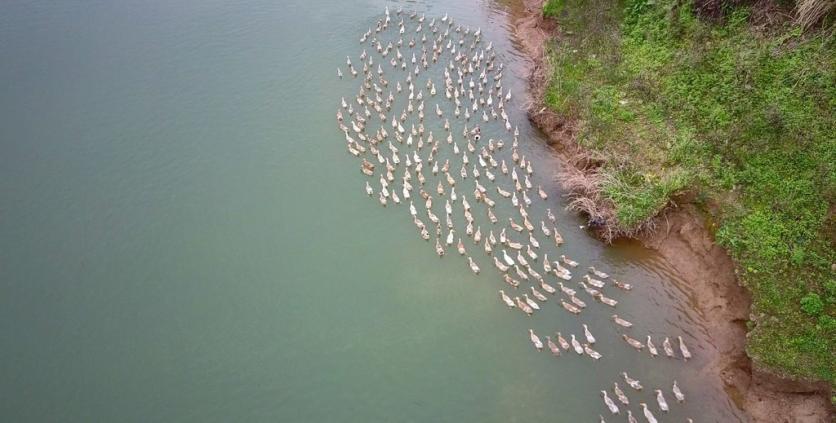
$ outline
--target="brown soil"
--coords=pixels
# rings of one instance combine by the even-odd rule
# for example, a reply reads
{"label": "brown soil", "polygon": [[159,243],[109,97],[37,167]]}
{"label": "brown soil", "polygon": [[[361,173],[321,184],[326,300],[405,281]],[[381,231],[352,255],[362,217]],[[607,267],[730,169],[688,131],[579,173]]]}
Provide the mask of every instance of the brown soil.
{"label": "brown soil", "polygon": [[[815,423],[835,421],[830,400],[830,387],[825,383],[816,384],[782,379],[754,366],[745,351],[745,346],[751,299],[750,293],[738,283],[734,264],[724,249],[715,244],[700,212],[683,198],[682,206],[669,209],[657,221],[655,232],[635,236],[646,246],[658,252],[674,267],[694,292],[699,313],[704,317],[717,353],[705,370],[720,378],[733,401],[755,422],[784,423]],[[588,173],[595,170],[594,159],[575,142],[575,125],[552,112],[541,103],[548,80],[548,66],[544,54],[544,46],[551,37],[560,35],[557,23],[542,18],[542,0],[520,0],[522,7],[514,11],[514,26],[518,40],[531,58],[529,119],[548,136],[550,142],[562,158],[569,172]]]}

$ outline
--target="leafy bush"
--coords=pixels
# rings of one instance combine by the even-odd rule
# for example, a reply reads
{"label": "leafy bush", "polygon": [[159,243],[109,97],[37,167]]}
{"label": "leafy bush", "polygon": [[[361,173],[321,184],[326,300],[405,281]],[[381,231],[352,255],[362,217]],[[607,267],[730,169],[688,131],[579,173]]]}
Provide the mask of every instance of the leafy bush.
{"label": "leafy bush", "polygon": [[547,0],[543,5],[543,16],[549,18],[556,18],[558,17],[563,6],[563,0]]}
{"label": "leafy bush", "polygon": [[813,317],[820,315],[824,309],[824,304],[818,294],[814,293],[809,293],[801,298],[800,302],[802,311]]}

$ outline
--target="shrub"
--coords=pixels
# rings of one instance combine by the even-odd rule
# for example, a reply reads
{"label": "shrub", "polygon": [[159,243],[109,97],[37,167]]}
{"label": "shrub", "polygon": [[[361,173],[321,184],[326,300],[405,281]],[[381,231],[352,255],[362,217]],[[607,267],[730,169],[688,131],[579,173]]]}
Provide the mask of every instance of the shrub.
{"label": "shrub", "polygon": [[820,315],[824,309],[824,304],[818,294],[811,292],[804,296],[800,301],[802,310],[809,315],[814,317]]}

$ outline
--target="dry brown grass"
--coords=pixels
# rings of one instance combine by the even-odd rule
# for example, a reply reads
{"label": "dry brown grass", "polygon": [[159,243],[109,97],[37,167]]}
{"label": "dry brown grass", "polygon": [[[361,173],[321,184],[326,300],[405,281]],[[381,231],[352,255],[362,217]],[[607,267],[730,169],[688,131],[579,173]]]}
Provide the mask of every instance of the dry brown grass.
{"label": "dry brown grass", "polygon": [[833,11],[836,4],[836,0],[799,0],[797,4],[797,23],[802,26],[805,30],[815,25],[821,21]]}

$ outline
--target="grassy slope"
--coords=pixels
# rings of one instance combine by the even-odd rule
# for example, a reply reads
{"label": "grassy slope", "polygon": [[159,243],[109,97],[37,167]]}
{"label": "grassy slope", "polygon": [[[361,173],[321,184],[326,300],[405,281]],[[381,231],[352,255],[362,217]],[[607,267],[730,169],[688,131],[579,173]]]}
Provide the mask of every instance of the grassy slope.
{"label": "grassy slope", "polygon": [[673,196],[686,190],[697,194],[697,203],[714,216],[716,241],[727,248],[740,268],[740,278],[753,292],[753,322],[747,350],[757,362],[783,374],[834,381],[836,373],[836,279],[830,263],[835,263],[833,211],[836,183],[836,51],[831,31],[807,34],[792,26],[762,30],[749,25],[747,8],[735,10],[721,23],[706,23],[696,18],[687,2],[672,0],[627,0],[617,1],[548,0],[543,14],[558,20],[563,35],[550,47],[553,73],[545,100],[553,110],[579,123],[578,142],[603,158],[601,191],[615,209],[616,224],[628,230],[642,224],[662,210]]}

